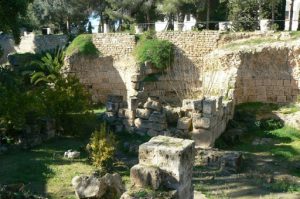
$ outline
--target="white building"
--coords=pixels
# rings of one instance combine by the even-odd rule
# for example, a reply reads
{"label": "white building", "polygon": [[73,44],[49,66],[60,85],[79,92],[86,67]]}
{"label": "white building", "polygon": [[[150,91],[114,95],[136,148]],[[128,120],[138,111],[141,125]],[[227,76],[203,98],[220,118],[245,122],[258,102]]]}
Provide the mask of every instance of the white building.
{"label": "white building", "polygon": [[[180,30],[185,31],[189,31],[193,29],[193,28],[196,24],[196,19],[190,14],[188,14],[187,16],[186,14],[183,24],[180,24],[176,21],[174,21],[174,30],[176,31]],[[168,20],[163,20],[165,21],[159,21],[155,22],[155,30],[158,32],[166,31],[167,29],[168,24]]]}
{"label": "white building", "polygon": [[[300,2],[300,0],[294,0],[293,13],[293,17],[291,30],[294,31],[298,30],[299,20]],[[285,18],[285,30],[287,30],[287,32],[290,28],[290,24],[291,6],[292,0],[286,0]]]}

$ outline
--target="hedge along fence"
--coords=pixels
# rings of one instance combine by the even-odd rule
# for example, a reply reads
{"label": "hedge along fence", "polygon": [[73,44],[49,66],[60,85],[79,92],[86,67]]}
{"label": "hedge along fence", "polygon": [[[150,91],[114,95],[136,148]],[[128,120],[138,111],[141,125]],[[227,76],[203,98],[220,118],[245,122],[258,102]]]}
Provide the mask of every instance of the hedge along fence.
{"label": "hedge along fence", "polygon": [[137,46],[135,50],[135,55],[137,59],[140,63],[143,63],[147,61],[150,61],[154,66],[155,67],[160,70],[163,70],[170,66],[172,63],[174,53],[173,50],[173,44],[170,42],[166,40],[161,40],[154,38],[150,39],[141,39]]}
{"label": "hedge along fence", "polygon": [[78,36],[77,36],[68,47],[66,51],[66,55],[69,56],[70,56],[73,54],[80,54],[86,56],[100,56],[101,54],[94,44],[92,40],[92,34],[82,34]]}

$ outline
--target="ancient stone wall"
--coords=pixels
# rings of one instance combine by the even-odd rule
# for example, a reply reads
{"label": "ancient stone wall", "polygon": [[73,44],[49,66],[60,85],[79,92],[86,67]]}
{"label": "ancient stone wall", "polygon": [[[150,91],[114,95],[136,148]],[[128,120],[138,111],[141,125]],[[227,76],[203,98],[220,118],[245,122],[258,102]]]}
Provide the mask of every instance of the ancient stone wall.
{"label": "ancient stone wall", "polygon": [[23,36],[22,35],[20,45],[16,46],[12,37],[13,36],[7,35],[0,35],[0,45],[4,50],[4,54],[0,59],[0,64],[3,63],[7,62],[7,56],[8,54],[17,52],[18,53],[36,53],[54,49],[58,47],[62,47],[66,45],[68,41],[67,36],[65,35],[36,35],[32,33],[25,36]]}
{"label": "ancient stone wall", "polygon": [[64,72],[74,74],[79,78],[82,83],[88,87],[92,95],[94,101],[106,102],[108,95],[121,95],[126,102],[127,98],[136,94],[134,88],[134,86],[131,80],[132,75],[136,74],[138,70],[137,64],[133,55],[133,50],[135,46],[135,38],[133,35],[118,33],[113,34],[93,34],[93,42],[102,55],[98,57],[84,56],[76,54],[66,58],[65,63]]}
{"label": "ancient stone wall", "polygon": [[110,99],[107,104],[106,120],[114,127],[116,132],[121,132],[125,129],[130,132],[133,132],[142,135],[154,136],[163,135],[175,137],[188,137],[194,139],[198,147],[206,148],[213,146],[215,141],[225,130],[228,121],[233,118],[234,106],[233,101],[223,101],[223,97],[205,97],[207,98],[193,100],[187,99],[182,101],[182,106],[178,107],[165,106],[160,102],[158,98],[149,98],[144,104],[138,101],[130,108],[123,108],[122,100],[115,96],[108,99]]}
{"label": "ancient stone wall", "polygon": [[237,103],[252,102],[259,102],[282,103],[295,102],[300,94],[300,69],[299,65],[300,47],[299,43],[295,42],[275,42],[277,43],[254,46],[247,49],[227,50],[215,52],[206,57],[206,71],[207,81],[204,82],[204,87],[211,93],[224,95],[233,98]]}

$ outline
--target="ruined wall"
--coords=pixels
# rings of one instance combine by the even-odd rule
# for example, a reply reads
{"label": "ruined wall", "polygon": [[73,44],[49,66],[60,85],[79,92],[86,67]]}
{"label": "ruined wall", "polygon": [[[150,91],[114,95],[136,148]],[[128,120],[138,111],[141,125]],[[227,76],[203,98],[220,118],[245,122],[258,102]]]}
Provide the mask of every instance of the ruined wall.
{"label": "ruined wall", "polygon": [[21,41],[19,45],[17,46],[16,46],[12,37],[13,36],[7,35],[0,35],[0,45],[4,50],[4,54],[0,59],[0,64],[7,62],[7,56],[8,54],[17,52],[18,53],[36,53],[49,50],[54,49],[58,47],[62,47],[66,45],[68,41],[67,36],[65,35],[36,35],[32,33],[21,37]]}
{"label": "ruined wall", "polygon": [[206,69],[207,81],[204,82],[204,87],[209,88],[210,86],[210,93],[217,93],[231,96],[237,103],[250,102],[261,102],[282,103],[295,102],[300,93],[300,66],[299,68],[300,47],[299,43],[290,41],[291,42],[279,42],[250,47],[246,49],[226,50],[215,52],[206,57]]}
{"label": "ruined wall", "polygon": [[172,104],[177,104],[184,99],[188,97],[195,97],[200,94],[201,90],[201,78],[202,80],[201,72],[203,65],[203,57],[207,54],[213,50],[217,48],[219,36],[219,32],[215,31],[202,31],[200,32],[193,31],[189,32],[160,32],[155,36],[159,39],[167,40],[174,44],[174,59],[171,68],[167,70],[167,74],[160,76],[156,82],[152,84],[148,82],[144,91],[148,93],[148,96],[156,96],[161,98],[162,100]]}
{"label": "ruined wall", "polygon": [[[158,72],[156,71],[150,71],[136,62],[134,55],[134,49],[136,45],[136,41],[135,36],[127,33],[93,34],[93,42],[101,53],[103,58],[82,58],[74,56],[67,64],[71,68],[70,72],[78,74],[83,83],[90,87],[95,99],[104,100],[108,94],[114,94],[118,93],[124,97],[128,101],[130,97],[137,97],[145,100],[150,96],[155,97],[159,97],[162,101],[174,104],[180,104],[181,100],[185,98],[187,94],[195,93],[201,91],[201,69],[203,64],[202,57],[217,47],[217,42],[219,37],[219,33],[215,31],[204,31],[202,32],[165,32],[157,33],[157,38],[168,40],[174,44],[175,50],[174,60],[171,68],[167,70],[167,74],[158,75],[156,81],[143,81],[147,75]],[[117,80],[118,84],[112,84],[113,79],[118,79],[123,82]],[[108,81],[103,81],[100,79],[105,79],[109,73]],[[104,86],[100,84],[109,84],[109,86]],[[107,57],[111,57],[109,62]]]}
{"label": "ruined wall", "polygon": [[91,92],[94,101],[106,102],[108,95],[115,95],[122,96],[125,102],[129,96],[135,95],[134,85],[132,85],[131,78],[138,70],[137,64],[133,55],[133,50],[135,46],[135,39],[134,35],[119,33],[115,33],[113,34],[93,34],[93,41],[95,45],[101,53],[100,57],[83,56],[75,54],[66,58],[64,70],[67,73],[75,74],[83,84],[87,86]]}

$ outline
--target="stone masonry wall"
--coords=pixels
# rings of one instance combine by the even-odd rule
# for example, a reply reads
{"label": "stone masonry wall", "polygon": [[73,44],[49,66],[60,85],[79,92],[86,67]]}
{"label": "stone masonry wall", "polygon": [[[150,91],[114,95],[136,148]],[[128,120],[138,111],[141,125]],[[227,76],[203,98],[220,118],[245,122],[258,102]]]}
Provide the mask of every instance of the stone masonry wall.
{"label": "stone masonry wall", "polygon": [[188,97],[192,97],[192,95],[198,95],[201,91],[201,72],[203,65],[203,57],[207,54],[213,50],[217,48],[219,36],[219,32],[215,31],[202,31],[200,32],[193,31],[189,32],[160,32],[155,36],[159,39],[167,40],[174,44],[175,50],[173,63],[170,69],[167,70],[167,74],[159,77],[155,83],[147,83],[144,89],[148,96],[156,96],[169,103],[175,104],[179,102]]}
{"label": "stone masonry wall", "polygon": [[300,55],[300,47],[299,40],[295,42],[277,42],[273,44],[255,46],[247,49],[229,50],[214,52],[207,57],[207,68],[206,73],[208,77],[215,77],[213,78],[208,78],[204,85],[205,88],[211,87],[210,92],[216,94],[222,94],[234,99],[236,103],[253,102],[287,103],[296,101],[300,93],[300,63],[299,59]]}
{"label": "stone masonry wall", "polygon": [[[156,33],[157,38],[170,41],[174,44],[175,52],[172,66],[167,70],[165,74],[157,75],[158,71],[153,70],[149,70],[149,67],[142,64],[137,63],[134,56],[134,49],[137,43],[135,36],[127,33],[123,33],[93,34],[93,42],[105,58],[105,62],[99,58],[91,60],[93,58],[72,58],[72,70],[80,77],[87,76],[90,78],[84,78],[83,82],[91,88],[95,100],[101,100],[106,99],[108,94],[118,94],[124,96],[124,100],[130,101],[131,97],[137,97],[145,102],[148,97],[159,97],[161,101],[178,106],[184,98],[198,98],[202,91],[203,71],[204,65],[203,58],[214,50],[223,45],[234,40],[252,37],[261,37],[266,35],[261,33],[246,33],[224,34],[217,31],[193,31],[189,32],[162,32]],[[123,87],[119,84],[112,85],[107,81],[101,81],[98,79],[105,79],[109,70],[109,79],[116,77],[123,80]],[[156,75],[156,81],[144,81],[148,75]],[[106,57],[111,57],[112,63],[108,63]],[[85,75],[79,74],[81,70]],[[108,68],[103,70],[100,68]],[[108,82],[109,86],[105,86]],[[104,86],[100,85],[102,82]],[[89,75],[85,74],[92,73]]]}
{"label": "stone masonry wall", "polygon": [[66,35],[36,35],[32,33],[25,36],[23,36],[22,35],[20,45],[16,46],[12,37],[13,36],[7,35],[0,35],[0,45],[4,50],[4,54],[0,59],[0,64],[3,63],[7,62],[7,56],[8,54],[17,52],[18,53],[36,53],[40,52],[54,49],[58,47],[62,47],[66,45],[68,40]]}
{"label": "stone masonry wall", "polygon": [[95,45],[101,53],[100,57],[81,56],[76,54],[66,58],[64,70],[67,73],[75,74],[86,87],[88,87],[92,95],[94,101],[106,102],[108,95],[118,95],[122,96],[124,101],[128,100],[127,98],[136,94],[134,88],[134,86],[131,80],[132,75],[136,74],[138,70],[137,64],[133,55],[133,50],[135,46],[135,39],[134,35],[119,33],[112,34],[93,34],[93,41]]}
{"label": "stone masonry wall", "polygon": [[158,98],[150,98],[144,103],[139,102],[130,108],[124,108],[122,101],[118,96],[110,97],[107,103],[107,110],[105,118],[111,125],[115,127],[115,132],[121,132],[125,129],[132,132],[142,135],[154,136],[163,135],[175,137],[192,138],[195,140],[196,146],[203,148],[211,147],[219,136],[225,131],[227,123],[233,117],[234,105],[232,101],[223,101],[223,97],[208,97],[201,99],[193,100],[187,99],[182,101],[182,106],[178,107],[174,107],[162,105]]}

